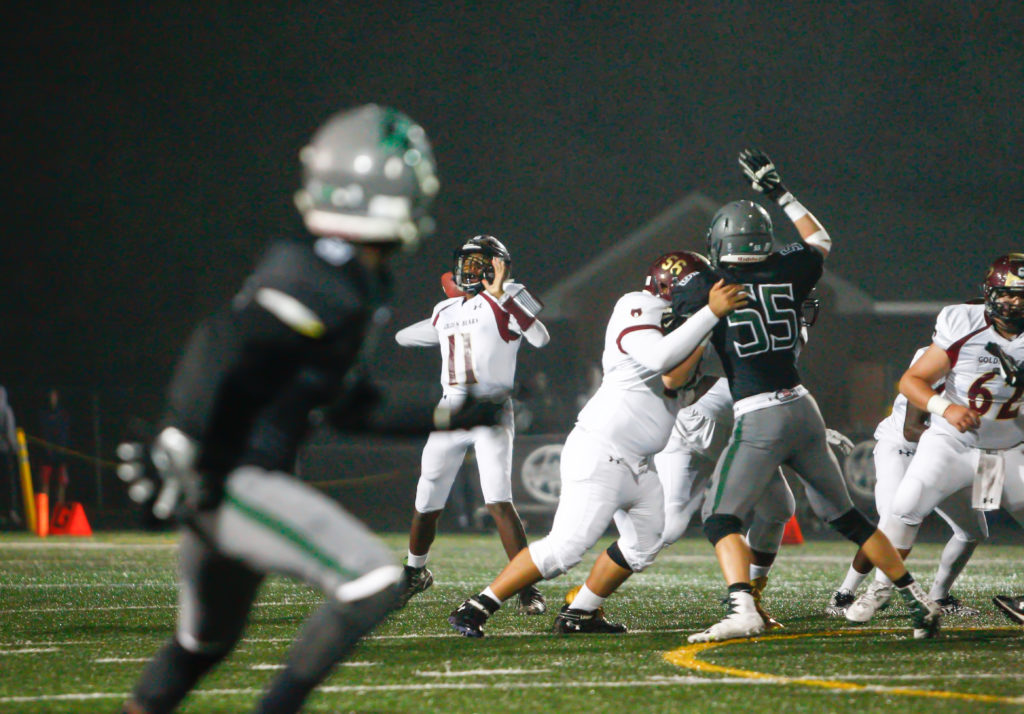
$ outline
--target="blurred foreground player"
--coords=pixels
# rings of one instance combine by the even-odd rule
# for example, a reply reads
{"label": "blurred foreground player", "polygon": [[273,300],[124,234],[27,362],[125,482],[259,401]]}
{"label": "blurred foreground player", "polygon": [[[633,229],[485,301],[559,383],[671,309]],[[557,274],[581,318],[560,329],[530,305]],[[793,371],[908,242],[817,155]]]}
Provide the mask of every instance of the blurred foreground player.
{"label": "blurred foreground player", "polygon": [[[431,420],[432,404],[390,410],[355,364],[389,292],[388,259],[399,246],[412,247],[429,228],[428,206],[439,188],[430,145],[423,129],[402,113],[371,104],[331,116],[301,153],[305,183],[295,200],[313,240],[275,242],[232,303],[197,327],[178,366],[169,390],[169,407],[150,454],[163,483],[153,509],[158,516],[174,515],[181,524],[179,614],[177,632],[148,664],[123,712],[154,714],[173,711],[198,681],[236,646],[263,578],[269,573],[285,573],[324,590],[326,602],[309,617],[292,648],[285,667],[255,708],[256,712],[297,712],[310,692],[394,606],[402,587],[402,569],[386,546],[335,502],[287,474],[309,429],[311,411],[324,406],[323,417],[342,429],[425,434],[435,429],[496,422],[500,407],[470,400],[457,412],[437,410]],[[141,478],[132,485],[137,497],[147,482]],[[123,465],[123,476],[132,477],[131,463]],[[127,444],[121,458],[134,458]]]}

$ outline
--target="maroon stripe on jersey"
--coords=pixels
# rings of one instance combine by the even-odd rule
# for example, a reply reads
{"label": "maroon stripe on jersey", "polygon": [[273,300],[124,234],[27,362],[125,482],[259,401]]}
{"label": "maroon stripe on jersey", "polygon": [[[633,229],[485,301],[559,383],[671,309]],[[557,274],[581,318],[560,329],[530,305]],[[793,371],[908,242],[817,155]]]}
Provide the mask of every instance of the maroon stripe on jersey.
{"label": "maroon stripe on jersey", "polygon": [[509,325],[510,316],[494,300],[491,296],[486,293],[481,293],[485,301],[491,308],[494,314],[499,334],[506,343],[512,342],[521,336],[513,332]]}
{"label": "maroon stripe on jersey", "polygon": [[632,332],[647,329],[652,329],[661,332],[661,330],[658,326],[649,324],[637,325],[625,328],[619,335],[616,341],[617,348],[624,354],[628,353],[623,349],[621,344],[623,337]]}
{"label": "maroon stripe on jersey", "polygon": [[441,312],[442,312],[450,307],[454,306],[454,302],[452,305],[449,305],[442,308],[438,312],[434,317],[432,323],[432,325],[436,326],[436,324],[440,316]]}
{"label": "maroon stripe on jersey", "polygon": [[449,351],[448,368],[449,385],[457,385],[457,377],[455,363],[455,336],[452,334],[448,336]]}
{"label": "maroon stripe on jersey", "polygon": [[946,352],[950,362],[951,368],[955,366],[958,360],[959,354],[962,347],[969,339],[983,331],[989,328],[987,326],[980,328],[951,344],[949,348],[947,348]]}
{"label": "maroon stripe on jersey", "polygon": [[472,350],[471,341],[471,333],[466,333],[464,336],[464,360],[466,375],[466,384],[476,384],[477,382],[473,368]]}

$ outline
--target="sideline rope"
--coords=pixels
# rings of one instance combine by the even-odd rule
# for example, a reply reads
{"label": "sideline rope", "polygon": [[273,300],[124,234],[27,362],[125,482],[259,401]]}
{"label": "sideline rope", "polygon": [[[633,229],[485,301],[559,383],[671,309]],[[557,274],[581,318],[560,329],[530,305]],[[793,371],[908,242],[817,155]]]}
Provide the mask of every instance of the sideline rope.
{"label": "sideline rope", "polygon": [[[401,477],[407,476],[407,471],[396,469],[390,471],[367,475],[360,477],[346,478],[312,482],[306,482],[311,486],[322,489],[338,487],[354,487],[386,482]],[[89,463],[96,464],[111,470],[116,470],[118,463],[100,458],[52,443],[41,438],[26,434],[26,438],[31,444],[47,448],[51,450]]]}
{"label": "sideline rope", "polygon": [[96,458],[95,456],[61,446],[45,440],[41,438],[26,434],[26,438],[31,444],[41,446],[53,451],[93,464],[98,464],[106,468],[112,469],[116,469],[118,464],[108,460]]}

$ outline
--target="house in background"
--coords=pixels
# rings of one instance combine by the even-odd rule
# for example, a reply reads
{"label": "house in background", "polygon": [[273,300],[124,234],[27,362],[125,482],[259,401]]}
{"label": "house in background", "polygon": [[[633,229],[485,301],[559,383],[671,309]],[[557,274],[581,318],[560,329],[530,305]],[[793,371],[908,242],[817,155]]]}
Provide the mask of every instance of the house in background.
{"label": "house in background", "polygon": [[[955,302],[895,302],[878,300],[827,269],[816,290],[823,306],[800,362],[805,384],[813,392],[829,424],[856,437],[868,437],[887,412],[896,393],[896,383],[917,347],[928,342],[936,316],[943,305]],[[551,332],[554,349],[541,351],[537,357],[547,357],[547,364],[534,360],[563,390],[581,393],[587,390],[586,372],[599,364],[607,320],[615,300],[625,292],[641,288],[644,274],[652,261],[663,253],[682,249],[705,253],[704,235],[711,218],[721,204],[698,191],[688,195],[596,257],[541,296],[545,306],[543,317]]]}

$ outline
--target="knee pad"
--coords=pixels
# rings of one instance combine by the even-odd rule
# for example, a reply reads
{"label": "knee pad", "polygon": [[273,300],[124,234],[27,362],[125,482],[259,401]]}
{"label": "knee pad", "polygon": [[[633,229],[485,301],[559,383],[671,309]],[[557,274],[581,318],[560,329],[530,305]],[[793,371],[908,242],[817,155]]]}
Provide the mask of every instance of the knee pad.
{"label": "knee pad", "polygon": [[742,533],[742,522],[740,518],[734,515],[728,514],[712,514],[703,522],[703,528],[705,535],[714,547],[719,541],[728,536],[734,534]]}
{"label": "knee pad", "polygon": [[355,579],[344,583],[337,587],[331,594],[334,601],[346,605],[365,601],[375,598],[378,594],[382,594],[381,599],[386,599],[387,593],[400,593],[404,587],[404,568],[398,565],[388,564],[375,568]]}
{"label": "knee pad", "polygon": [[606,552],[609,557],[615,564],[624,569],[632,571],[634,570],[629,564],[623,554],[619,546],[618,541],[614,541],[607,549]]}
{"label": "knee pad", "polygon": [[858,509],[854,507],[828,523],[839,533],[859,546],[864,544],[876,531],[876,526],[869,521]]}

